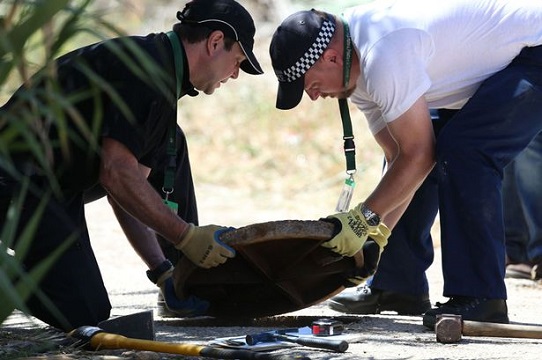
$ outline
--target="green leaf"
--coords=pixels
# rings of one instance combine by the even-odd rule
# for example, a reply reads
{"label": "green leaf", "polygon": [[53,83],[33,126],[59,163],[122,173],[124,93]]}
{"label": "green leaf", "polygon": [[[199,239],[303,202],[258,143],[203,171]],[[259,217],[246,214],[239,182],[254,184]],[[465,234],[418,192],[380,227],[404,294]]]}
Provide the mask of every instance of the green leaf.
{"label": "green leaf", "polygon": [[64,9],[71,0],[43,0],[37,2],[33,6],[29,16],[20,23],[13,27],[7,34],[5,42],[0,43],[4,46],[0,46],[0,60],[4,57],[7,52],[21,53],[24,46],[29,38],[43,26],[48,22],[58,13]]}

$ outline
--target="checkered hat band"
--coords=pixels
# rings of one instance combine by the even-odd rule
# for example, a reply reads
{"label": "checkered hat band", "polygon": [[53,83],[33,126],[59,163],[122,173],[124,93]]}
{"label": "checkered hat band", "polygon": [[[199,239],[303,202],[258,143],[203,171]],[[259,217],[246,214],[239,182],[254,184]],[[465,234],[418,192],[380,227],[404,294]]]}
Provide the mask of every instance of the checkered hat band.
{"label": "checkered hat band", "polygon": [[326,20],[323,23],[319,33],[315,41],[311,46],[295,64],[284,71],[282,75],[286,82],[293,82],[305,74],[311,66],[315,64],[329,44],[335,30],[335,24]]}

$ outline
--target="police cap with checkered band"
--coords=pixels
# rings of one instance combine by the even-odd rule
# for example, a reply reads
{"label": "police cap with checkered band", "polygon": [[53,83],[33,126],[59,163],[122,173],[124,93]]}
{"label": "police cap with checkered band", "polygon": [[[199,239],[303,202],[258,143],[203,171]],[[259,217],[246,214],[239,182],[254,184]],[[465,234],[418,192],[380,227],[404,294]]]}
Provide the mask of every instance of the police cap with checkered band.
{"label": "police cap with checkered band", "polygon": [[304,76],[308,69],[315,64],[330,43],[336,27],[334,16],[318,12],[313,9],[309,11],[299,11],[286,18],[274,33],[270,46],[270,54],[274,70],[279,82],[276,105],[278,109],[288,110],[298,105],[301,100],[304,89]]}

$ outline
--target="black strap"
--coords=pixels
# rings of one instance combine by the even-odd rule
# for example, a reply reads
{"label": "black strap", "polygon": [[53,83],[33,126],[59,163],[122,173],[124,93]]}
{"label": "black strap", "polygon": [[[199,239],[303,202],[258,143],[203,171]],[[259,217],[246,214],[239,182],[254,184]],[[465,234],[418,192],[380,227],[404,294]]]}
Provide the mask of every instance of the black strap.
{"label": "black strap", "polygon": [[[340,99],[338,100],[343,129],[344,151],[345,152],[347,173],[351,175],[356,172],[355,149],[354,137],[353,134],[347,99]],[[343,25],[344,40],[343,69],[343,85],[345,88],[348,84],[350,76],[350,71],[352,63],[352,45],[350,37],[348,24],[341,18]]]}
{"label": "black strap", "polygon": [[343,131],[344,149],[346,161],[347,174],[353,174],[356,172],[355,149],[355,145],[351,122],[350,114],[349,113],[348,104],[346,99],[339,99],[339,107],[342,121],[343,125]]}
{"label": "black strap", "polygon": [[158,266],[154,269],[146,271],[146,274],[150,281],[151,281],[156,284],[161,275],[167,271],[173,268],[172,264],[169,260],[165,260]]}
{"label": "black strap", "polygon": [[[162,190],[165,194],[166,200],[170,194],[174,191],[174,184],[176,168],[176,118],[171,123],[168,130],[168,141],[166,150],[167,158],[167,163],[164,175],[164,182]],[[173,51],[175,69],[176,79],[176,99],[179,99],[181,95],[183,72],[184,67],[183,60],[183,51],[178,36],[172,31],[166,33],[171,44]]]}

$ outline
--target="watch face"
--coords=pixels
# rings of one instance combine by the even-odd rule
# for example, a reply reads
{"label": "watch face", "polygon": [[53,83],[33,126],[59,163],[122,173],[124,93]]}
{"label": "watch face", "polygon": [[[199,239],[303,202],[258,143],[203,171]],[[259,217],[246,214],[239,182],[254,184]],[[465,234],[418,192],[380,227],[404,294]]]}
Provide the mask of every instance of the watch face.
{"label": "watch face", "polygon": [[380,221],[377,215],[375,214],[374,213],[371,217],[367,218],[366,217],[367,223],[371,226],[376,226],[378,225]]}
{"label": "watch face", "polygon": [[368,208],[364,208],[363,207],[362,212],[367,222],[370,226],[377,226],[380,222],[380,220],[379,216],[369,209]]}

